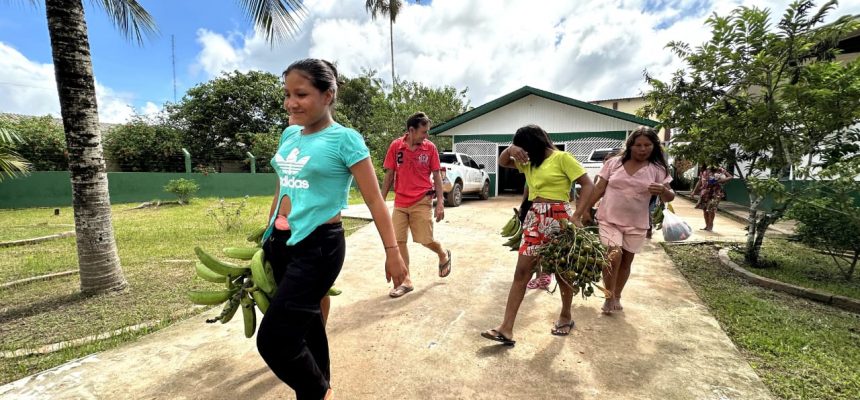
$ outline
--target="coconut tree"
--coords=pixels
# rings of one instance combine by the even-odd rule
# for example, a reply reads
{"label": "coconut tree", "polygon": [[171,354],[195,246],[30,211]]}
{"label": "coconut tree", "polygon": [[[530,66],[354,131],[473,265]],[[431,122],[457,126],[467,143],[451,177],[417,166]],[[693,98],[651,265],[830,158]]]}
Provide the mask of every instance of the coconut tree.
{"label": "coconut tree", "polygon": [[30,168],[30,164],[14,151],[13,145],[17,142],[20,142],[20,138],[15,133],[0,127],[0,183],[6,177],[14,177],[19,176],[28,172]]}
{"label": "coconut tree", "polygon": [[391,67],[392,81],[392,85],[396,85],[396,79],[394,63],[393,32],[393,26],[401,8],[402,4],[402,0],[366,0],[366,10],[370,13],[373,20],[375,20],[378,16],[389,17],[390,37]]}
{"label": "coconut tree", "polygon": [[[98,121],[98,111],[87,29],[82,0],[45,0],[45,5],[61,112],[69,158],[81,291],[86,294],[94,294],[124,289],[127,285],[120,264],[113,232],[107,178]],[[273,43],[290,36],[296,31],[303,8],[300,0],[244,0],[238,2],[257,29],[262,30],[268,42]],[[120,32],[140,44],[145,36],[156,34],[156,26],[150,14],[135,0],[92,0],[93,5],[100,6]],[[39,1],[31,0],[34,5]]]}

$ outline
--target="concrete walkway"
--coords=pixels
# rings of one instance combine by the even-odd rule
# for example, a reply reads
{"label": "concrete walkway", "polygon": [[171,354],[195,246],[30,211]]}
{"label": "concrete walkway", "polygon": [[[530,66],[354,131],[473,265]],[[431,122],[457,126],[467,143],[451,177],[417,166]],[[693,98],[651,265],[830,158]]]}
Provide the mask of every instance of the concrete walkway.
{"label": "concrete walkway", "polygon": [[[722,215],[731,219],[745,226],[749,215],[749,207],[744,205],[727,201],[721,201],[719,205],[718,210]],[[768,231],[766,232],[766,236],[777,235],[781,235],[785,236],[794,234],[794,229],[797,223],[791,220],[782,219],[768,227]],[[689,200],[689,192],[680,192],[679,195]],[[703,217],[701,217],[701,225],[704,225]],[[701,210],[697,210],[701,214]]]}
{"label": "concrete walkway", "polygon": [[[628,399],[767,399],[771,395],[659,246],[659,234],[635,260],[633,273],[624,296],[625,311],[608,317],[600,314],[601,299],[575,299],[573,314],[577,324],[570,337],[556,337],[548,334],[561,305],[559,296],[536,291],[526,294],[515,328],[516,347],[502,347],[479,336],[481,331],[499,324],[517,256],[503,247],[498,231],[519,199],[505,196],[487,201],[466,201],[461,207],[446,209],[447,219],[436,226],[437,235],[453,252],[453,273],[446,279],[437,278],[436,258],[419,246],[410,246],[416,290],[400,299],[390,299],[384,279],[381,243],[372,223],[348,237],[347,262],[337,284],[345,293],[334,299],[329,326],[334,391],[337,399],[550,399],[607,398]],[[226,325],[207,325],[202,320],[218,313],[215,309],[118,348],[106,351],[0,387],[0,399],[58,398],[259,399],[293,398],[288,388],[273,376],[257,354],[254,340],[243,338],[240,317]],[[742,226],[718,215],[716,234],[724,238],[743,236]],[[681,217],[702,218],[689,202],[678,200],[676,208]]]}

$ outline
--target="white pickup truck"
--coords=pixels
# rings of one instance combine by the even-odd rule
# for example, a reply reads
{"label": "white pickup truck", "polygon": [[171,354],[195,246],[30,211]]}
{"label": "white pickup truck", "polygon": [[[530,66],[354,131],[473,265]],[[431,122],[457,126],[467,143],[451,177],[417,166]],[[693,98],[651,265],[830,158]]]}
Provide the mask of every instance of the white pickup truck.
{"label": "white pickup truck", "polygon": [[478,163],[466,154],[450,152],[440,153],[441,174],[443,179],[443,189],[445,193],[445,205],[451,207],[458,207],[462,202],[462,194],[477,194],[481,200],[485,200],[489,198],[490,183],[489,175],[484,170],[484,165]]}

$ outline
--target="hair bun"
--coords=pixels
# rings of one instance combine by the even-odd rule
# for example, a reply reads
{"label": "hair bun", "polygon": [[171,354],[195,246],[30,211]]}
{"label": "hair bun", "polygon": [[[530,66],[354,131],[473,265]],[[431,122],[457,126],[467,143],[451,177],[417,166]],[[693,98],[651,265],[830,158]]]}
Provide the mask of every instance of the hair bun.
{"label": "hair bun", "polygon": [[339,86],[341,83],[336,66],[331,62],[327,60],[321,59],[320,60],[327,65],[333,74],[336,82],[337,82]]}

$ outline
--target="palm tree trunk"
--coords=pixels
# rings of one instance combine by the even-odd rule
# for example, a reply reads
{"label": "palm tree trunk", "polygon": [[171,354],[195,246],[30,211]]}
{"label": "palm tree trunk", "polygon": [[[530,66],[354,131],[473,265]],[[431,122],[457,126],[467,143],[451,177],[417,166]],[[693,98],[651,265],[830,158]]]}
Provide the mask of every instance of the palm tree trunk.
{"label": "palm tree trunk", "polygon": [[394,63],[394,57],[393,34],[393,18],[389,18],[390,26],[390,43],[391,59],[392,87],[396,85],[396,79]]}
{"label": "palm tree trunk", "polygon": [[46,0],[46,9],[55,73],[68,152],[73,198],[77,250],[82,292],[86,294],[94,294],[123,289],[127,286],[119,261],[112,225],[108,186],[98,121],[98,112],[84,10],[81,0]]}

